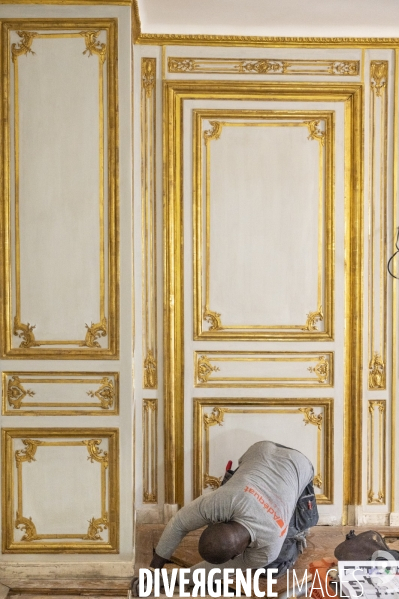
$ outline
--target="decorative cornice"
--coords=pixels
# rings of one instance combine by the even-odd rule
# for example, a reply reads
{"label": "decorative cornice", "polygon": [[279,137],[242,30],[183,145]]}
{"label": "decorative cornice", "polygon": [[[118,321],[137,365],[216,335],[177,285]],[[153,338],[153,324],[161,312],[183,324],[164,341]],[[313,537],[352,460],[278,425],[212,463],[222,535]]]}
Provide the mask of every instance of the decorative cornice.
{"label": "decorative cornice", "polygon": [[133,0],[132,11],[132,23],[133,43],[137,43],[141,36],[141,21],[139,11],[138,0]]}

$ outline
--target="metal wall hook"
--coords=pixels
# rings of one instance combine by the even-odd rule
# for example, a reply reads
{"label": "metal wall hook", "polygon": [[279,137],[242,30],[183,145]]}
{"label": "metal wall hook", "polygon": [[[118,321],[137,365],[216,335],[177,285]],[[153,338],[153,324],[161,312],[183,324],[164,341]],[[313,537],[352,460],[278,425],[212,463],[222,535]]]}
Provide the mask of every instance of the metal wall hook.
{"label": "metal wall hook", "polygon": [[399,252],[399,226],[397,229],[397,235],[395,244],[396,250],[396,251],[391,257],[388,262],[387,267],[387,269],[390,275],[394,278],[399,280],[399,277],[393,274],[390,267],[391,263],[395,257]]}

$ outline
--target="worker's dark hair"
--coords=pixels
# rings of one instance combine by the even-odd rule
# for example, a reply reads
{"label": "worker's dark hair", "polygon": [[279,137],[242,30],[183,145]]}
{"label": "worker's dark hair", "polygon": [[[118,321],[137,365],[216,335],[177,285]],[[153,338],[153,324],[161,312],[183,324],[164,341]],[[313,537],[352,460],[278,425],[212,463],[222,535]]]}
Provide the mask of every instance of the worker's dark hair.
{"label": "worker's dark hair", "polygon": [[202,558],[206,561],[212,564],[221,564],[235,557],[239,552],[237,549],[236,537],[229,524],[230,523],[217,523],[211,524],[202,532],[199,542],[198,550]]}

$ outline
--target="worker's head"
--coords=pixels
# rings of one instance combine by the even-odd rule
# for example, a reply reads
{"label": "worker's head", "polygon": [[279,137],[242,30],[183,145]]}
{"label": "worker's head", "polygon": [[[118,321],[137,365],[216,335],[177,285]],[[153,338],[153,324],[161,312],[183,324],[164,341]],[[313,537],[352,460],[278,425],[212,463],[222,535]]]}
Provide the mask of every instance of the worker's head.
{"label": "worker's head", "polygon": [[250,542],[250,535],[247,529],[242,525],[236,522],[210,524],[203,532],[200,538],[198,549],[201,556],[205,561],[214,564],[221,564],[235,557],[243,552]]}

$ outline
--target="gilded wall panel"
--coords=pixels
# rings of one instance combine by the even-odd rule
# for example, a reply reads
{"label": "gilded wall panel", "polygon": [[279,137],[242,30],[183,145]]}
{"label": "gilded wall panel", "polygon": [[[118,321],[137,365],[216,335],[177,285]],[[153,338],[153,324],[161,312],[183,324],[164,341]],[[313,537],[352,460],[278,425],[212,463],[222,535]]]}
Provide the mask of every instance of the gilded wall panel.
{"label": "gilded wall panel", "polygon": [[[240,339],[269,338],[318,340],[331,338],[333,325],[333,294],[334,280],[332,240],[334,236],[333,205],[334,117],[331,111],[291,111],[234,110],[204,111],[194,111],[194,254],[199,258],[194,261],[195,281],[195,338]],[[295,197],[295,217],[292,212],[291,197]],[[268,289],[268,302],[264,301],[264,289]],[[306,236],[301,236],[297,231],[306,231]]]}
{"label": "gilded wall panel", "polygon": [[194,356],[194,383],[196,387],[319,387],[331,387],[333,383],[333,372],[334,354],[330,352],[312,352],[308,353],[294,352],[244,352],[232,351],[228,352],[216,351],[195,351]]}
{"label": "gilded wall panel", "polygon": [[386,489],[386,400],[368,400],[368,444],[367,467],[367,482],[368,486],[367,493],[367,504],[384,504],[387,502]]}
{"label": "gilded wall panel", "polygon": [[387,228],[388,192],[388,88],[389,84],[387,60],[372,60],[370,64],[369,127],[369,214],[370,221],[369,234],[369,295],[369,352],[368,357],[369,367],[368,386],[369,390],[386,389],[387,345]]}
{"label": "gilded wall panel", "polygon": [[157,473],[158,463],[157,455],[158,447],[158,399],[144,399],[143,402],[143,489],[143,503],[157,503],[158,499],[158,471]]}
{"label": "gilded wall panel", "polygon": [[39,20],[2,22],[2,66],[4,75],[3,126],[4,149],[2,166],[3,192],[3,311],[5,326],[2,354],[6,357],[29,358],[95,358],[118,357],[118,321],[117,112],[117,58],[116,21],[111,19],[95,20]]}
{"label": "gilded wall panel", "polygon": [[[252,443],[266,439],[285,445],[289,436],[290,446],[301,451],[313,462],[315,474],[314,483],[318,504],[329,504],[333,503],[333,400],[329,398],[266,399],[196,398],[194,404],[194,495],[198,496],[207,488],[219,488],[223,476],[225,465],[229,460],[233,460],[233,469],[238,466],[237,460]],[[237,438],[237,427],[241,432]]]}
{"label": "gilded wall panel", "polygon": [[2,429],[4,478],[3,497],[3,553],[117,553],[119,541],[119,451],[118,444],[119,434],[117,429],[96,428],[92,429]]}
{"label": "gilded wall panel", "polygon": [[143,389],[156,389],[158,385],[157,325],[156,244],[156,58],[141,58],[141,81],[142,85],[141,102],[141,150],[142,204],[142,260],[143,284],[142,305],[143,327]]}
{"label": "gilded wall panel", "polygon": [[2,373],[2,415],[24,416],[75,415],[115,415],[119,413],[119,373],[111,372],[74,372],[25,372],[16,371]]}

